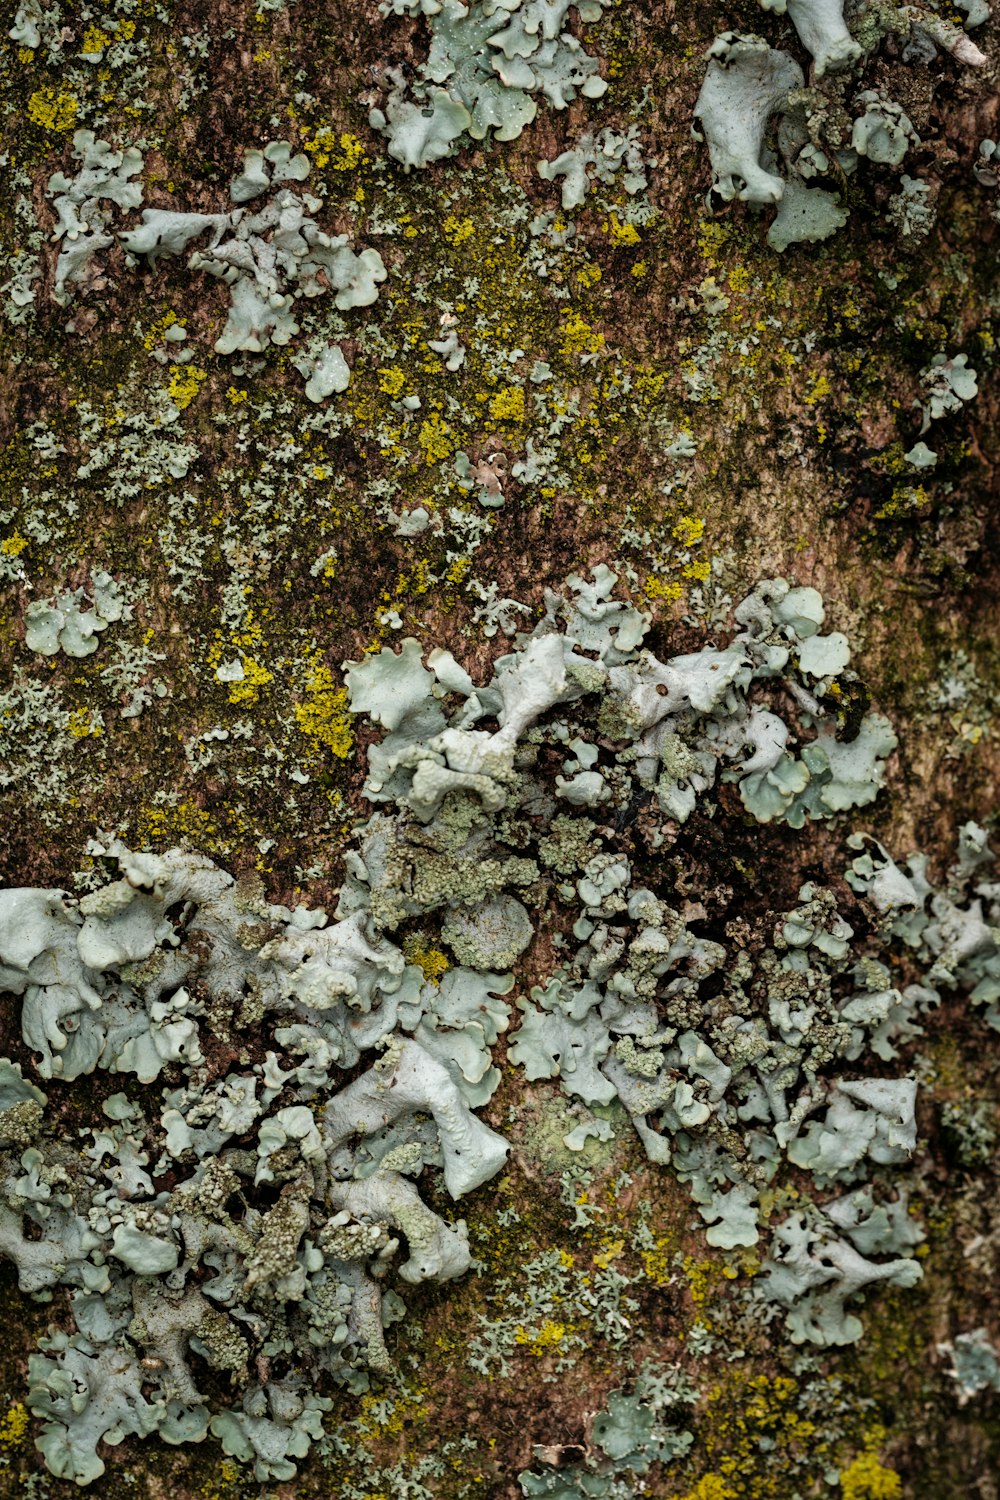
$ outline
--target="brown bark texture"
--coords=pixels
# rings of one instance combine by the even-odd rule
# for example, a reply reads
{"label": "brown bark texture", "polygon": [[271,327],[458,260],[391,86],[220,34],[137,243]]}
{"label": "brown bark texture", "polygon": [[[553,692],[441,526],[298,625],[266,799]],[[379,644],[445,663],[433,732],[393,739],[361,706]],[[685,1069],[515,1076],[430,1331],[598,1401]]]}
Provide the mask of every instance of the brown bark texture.
{"label": "brown bark texture", "polygon": [[[898,740],[873,801],[802,826],[754,817],[728,781],[651,845],[643,809],[613,831],[644,879],[712,938],[760,954],[807,882],[830,891],[863,947],[880,916],[846,880],[850,833],[872,834],[897,861],[922,850],[933,881],[945,882],[962,824],[994,825],[998,786],[998,174],[980,143],[997,137],[998,32],[932,0],[907,8],[871,0],[846,12],[862,56],[819,77],[789,17],[749,0],[698,6],[659,0],[566,10],[559,28],[596,59],[607,90],[556,109],[541,91],[522,130],[462,134],[439,159],[407,171],[370,115],[420,80],[440,15],[362,0],[85,2],[3,7],[0,226],[0,882],[83,893],[115,877],[98,848],[198,851],[276,903],[335,907],[365,802],[366,751],[384,732],[351,709],[343,664],[410,638],[447,651],[480,684],[512,644],[490,603],[515,600],[517,630],[541,619],[547,594],[604,564],[617,574],[616,596],[651,616],[644,644],[662,659],[733,640],[733,608],[764,578],[815,588],[853,655],[835,710],[847,740],[866,711],[886,716]],[[569,1152],[563,1136],[582,1117],[555,1077],[530,1083],[508,1057],[520,1016],[513,1002],[550,977],[559,957],[545,921],[514,973],[511,1026],[492,1051],[502,1082],[480,1115],[512,1143],[505,1172],[455,1206],[426,1169],[420,1195],[449,1221],[464,1216],[479,1270],[402,1289],[408,1313],[385,1333],[395,1371],[360,1394],[324,1386],[326,1433],[290,1479],[257,1477],[214,1438],[172,1447],[155,1437],[102,1446],[101,1497],[515,1500],[523,1493],[686,1500],[998,1496],[998,1389],[962,1393],[945,1345],[978,1328],[998,1347],[997,1036],[960,986],[946,991],[888,1063],[863,1059],[860,1074],[918,1080],[918,1143],[903,1173],[923,1280],[853,1302],[865,1332],[847,1345],[798,1344],[752,1300],[764,1248],[712,1246],[685,1181],[648,1158],[620,1107],[612,1139]],[[323,281],[292,306],[296,331],[222,354],[232,283],[179,253],[128,256],[122,240],[148,209],[223,215],[245,156],[277,140],[309,159],[309,177],[289,180],[325,233],[380,255],[386,277],[360,306]],[[803,68],[795,142],[770,114],[763,159],[788,177],[807,142],[824,164],[805,185],[844,209],[842,228],[778,252],[767,238],[776,209],[713,194],[708,146],[690,130],[712,40],[725,31],[762,36]],[[26,1402],[28,1360],[47,1328],[71,1328],[68,1288],[32,1302],[7,1260],[0,1267],[6,1334],[0,1369],[0,1496],[68,1494],[33,1446],[43,1420]],[[95,226],[60,231],[58,200],[82,169],[78,131],[141,156],[142,203],[100,198],[103,243],[64,272]],[[652,1369],[681,1371],[690,1393],[656,1420],[692,1439],[625,1467],[599,1441],[615,1408]],[[31,606],[79,594],[86,611],[104,573],[119,589],[86,652],[29,643]],[[637,143],[645,185],[626,187],[627,160],[602,180],[591,157],[578,204],[537,167],[604,130]],[[69,1139],[93,1126],[94,1099],[141,1086],[99,1073],[51,1088],[47,1128]],[[904,161],[848,156],[863,92],[909,122]],[[336,344],[350,372],[347,387],[312,401],[303,389],[319,354]],[[817,1195],[804,1172],[788,1168],[763,1206],[767,1225]],[[4,1054],[36,1078],[13,995],[0,1009]],[[613,1285],[626,1333],[587,1301]],[[897,944],[891,983],[919,981],[917,961]],[[503,1358],[473,1367],[468,1351],[491,1335]],[[221,1077],[240,1049],[218,1041],[208,1063]],[[206,1375],[213,1400],[233,1400],[217,1370]]]}

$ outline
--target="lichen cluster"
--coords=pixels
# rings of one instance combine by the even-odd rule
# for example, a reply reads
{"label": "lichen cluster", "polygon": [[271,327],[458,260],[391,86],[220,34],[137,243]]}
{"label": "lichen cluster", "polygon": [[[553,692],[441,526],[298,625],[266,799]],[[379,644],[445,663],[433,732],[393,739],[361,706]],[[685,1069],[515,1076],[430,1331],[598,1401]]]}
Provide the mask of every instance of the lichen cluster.
{"label": "lichen cluster", "polygon": [[[987,59],[962,29],[930,7],[877,11],[862,17],[861,41],[849,31],[839,0],[759,0],[764,9],[790,15],[801,46],[812,58],[808,88],[802,68],[791,54],[756,35],[726,31],[717,37],[707,52],[708,70],[694,111],[708,145],[715,179],[708,202],[738,199],[757,205],[780,205],[768,231],[768,243],[776,250],[827,239],[849,219],[842,189],[863,158],[876,165],[899,168],[910,150],[921,147],[920,137],[902,106],[883,87],[861,87],[868,59],[890,35],[901,45],[905,62],[926,67],[942,49],[967,66],[982,67]],[[904,175],[901,192],[891,203],[887,220],[903,237],[917,238],[928,232],[934,219],[928,182]],[[979,26],[990,15],[987,6],[970,7],[964,27]],[[780,117],[773,145],[764,143],[770,121]]]}
{"label": "lichen cluster", "polygon": [[[713,1247],[753,1248],[789,1186],[782,1160],[810,1174],[820,1193],[769,1225],[752,1294],[768,1319],[781,1310],[793,1343],[849,1344],[863,1332],[850,1303],[874,1282],[913,1287],[922,1233],[891,1177],[916,1148],[915,1081],[895,1076],[846,1077],[868,1053],[892,1063],[944,986],[958,987],[997,1021],[1000,946],[964,887],[992,857],[981,829],[967,830],[954,889],[927,917],[923,868],[861,853],[849,875],[879,915],[861,952],[831,893],[806,884],[761,949],[745,924],[729,923],[722,943],[703,929],[704,908],[677,909],[656,877],[658,862],[728,759],[742,800],[758,819],[819,817],[871,800],[894,739],[865,718],[843,739],[821,708],[847,664],[845,639],[819,633],[824,608],[816,592],[769,580],[739,606],[733,643],[661,662],[640,647],[649,619],[615,597],[608,570],[550,597],[545,618],[478,688],[449,651],[383,650],[346,668],[350,707],[389,732],[370,748],[366,797],[397,809],[368,819],[335,912],[275,906],[198,855],[138,855],[115,843],[91,853],[117,862],[121,878],[71,902],[60,891],[12,890],[0,894],[0,984],[22,998],[21,1033],[42,1081],[64,1085],[94,1071],[133,1076],[146,1087],[173,1073],[158,1096],[111,1093],[81,1152],[44,1135],[45,1093],[4,1060],[4,1253],[16,1263],[21,1290],[47,1299],[56,1285],[71,1286],[73,1331],[53,1333],[31,1364],[28,1407],[46,1419],[38,1442],[53,1473],[85,1484],[103,1473],[97,1442],[156,1431],[175,1444],[214,1435],[260,1479],[288,1477],[323,1427],[318,1373],[357,1392],[393,1369],[382,1329],[405,1311],[397,1292],[381,1290],[392,1264],[405,1283],[460,1278],[473,1264],[466,1225],[429,1209],[412,1180],[437,1167],[453,1200],[480,1188],[504,1168],[508,1144],[476,1116],[502,1081],[492,1055],[514,1014],[505,996],[543,935],[554,959],[525,998],[506,1055],[532,1081],[554,1077],[586,1107],[622,1103],[649,1157],[690,1185]],[[927,977],[902,992],[893,986],[884,945],[896,939],[927,954]],[[790,729],[757,695],[794,682],[799,676],[801,759],[788,749]],[[226,1373],[238,1399],[218,1407],[199,1385],[200,1364]],[[564,1145],[615,1135],[586,1113]],[[562,1345],[566,1329],[548,1320],[532,1340]],[[655,1408],[638,1397],[640,1422],[651,1425]]]}

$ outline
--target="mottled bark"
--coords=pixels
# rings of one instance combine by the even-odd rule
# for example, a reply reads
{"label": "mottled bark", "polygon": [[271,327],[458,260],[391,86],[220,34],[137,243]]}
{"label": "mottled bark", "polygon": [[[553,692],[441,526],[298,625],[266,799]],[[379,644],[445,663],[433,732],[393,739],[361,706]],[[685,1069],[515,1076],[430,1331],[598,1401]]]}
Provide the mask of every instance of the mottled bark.
{"label": "mottled bark", "polygon": [[[380,16],[374,0],[209,7],[63,4],[61,57],[13,40],[0,43],[8,181],[0,205],[9,283],[17,250],[37,259],[32,300],[0,322],[0,771],[0,875],[5,885],[83,886],[104,868],[88,845],[102,831],[156,852],[182,844],[261,884],[271,901],[335,905],[374,732],[347,712],[342,663],[407,635],[450,650],[478,682],[510,643],[484,630],[490,590],[540,613],[546,590],[603,562],[619,572],[621,592],[654,616],[647,644],[662,656],[727,641],[733,604],[766,576],[815,586],[852,646],[856,702],[889,716],[900,742],[874,804],[802,830],[751,820],[731,786],[681,828],[659,874],[722,931],[739,920],[763,934],[808,880],[831,886],[860,932],[870,917],[843,880],[849,832],[870,831],[899,859],[920,847],[940,877],[969,818],[990,826],[998,796],[997,248],[996,189],[974,175],[981,140],[998,135],[996,25],[975,31],[986,65],[905,61],[901,18],[854,73],[823,79],[828,117],[849,127],[857,90],[879,88],[903,107],[920,139],[900,169],[868,163],[840,183],[851,219],[829,240],[774,252],[765,241],[772,210],[705,202],[712,171],[690,128],[708,46],[719,30],[757,32],[809,63],[787,20],[745,0],[728,8],[614,3],[599,23],[570,22],[610,84],[604,97],[539,112],[514,141],[464,143],[456,155],[407,176],[367,120],[391,66],[412,70],[427,54],[427,20]],[[980,1325],[996,1333],[996,1035],[959,997],[936,1010],[895,1068],[923,1079],[914,1180],[927,1237],[919,1288],[871,1293],[859,1344],[815,1351],[812,1370],[769,1328],[723,1313],[712,1355],[684,1352],[742,1272],[709,1246],[686,1189],[627,1133],[595,1154],[585,1225],[574,1224],[564,1097],[509,1066],[483,1117],[513,1142],[509,1171],[462,1204],[481,1275],[405,1289],[409,1318],[386,1334],[402,1378],[391,1405],[332,1391],[340,1455],[310,1458],[274,1495],[514,1497],[537,1444],[569,1471],[593,1441],[592,1419],[649,1359],[681,1363],[699,1389],[690,1454],[645,1476],[649,1495],[709,1500],[732,1496],[997,1496],[997,1394],[959,1405],[939,1343]],[[310,155],[321,228],[379,251],[388,273],[375,303],[335,314],[331,295],[301,301],[300,333],[260,353],[215,354],[229,300],[226,284],[174,257],[131,265],[113,242],[58,305],[51,173],[74,174],[73,127],[143,152],[144,207],[220,214],[245,151],[279,138]],[[478,1374],[465,1359],[476,1320],[510,1316],[520,1267],[557,1250],[583,1275],[613,1264],[630,1280],[635,1338],[616,1347],[571,1305],[515,1339],[509,1376]],[[111,1460],[99,1493],[229,1499],[262,1491],[212,1440],[193,1448],[127,1442]],[[66,1310],[27,1302],[6,1263],[0,1495],[58,1494],[16,1412],[37,1334]],[[40,655],[25,643],[27,606],[92,584],[101,568],[123,582],[129,606],[88,656]],[[537,170],[590,130],[637,126],[649,185],[631,196],[616,179],[569,212]],[[920,432],[931,358],[966,353],[979,393]],[[339,343],[352,370],[348,390],[311,404],[295,361],[310,344]],[[924,237],[902,237],[887,219],[902,170],[927,182],[937,219]],[[993,1132],[979,1157],[962,1144],[954,1119],[978,1108]],[[5,1055],[28,1063],[13,1000],[0,1013]],[[86,1079],[61,1101],[67,1133],[88,1117]],[[454,326],[466,352],[457,370],[430,346]],[[517,993],[544,979],[554,955],[534,948]],[[140,223],[138,211],[111,208],[112,234]],[[933,468],[906,460],[921,439],[938,454]]]}

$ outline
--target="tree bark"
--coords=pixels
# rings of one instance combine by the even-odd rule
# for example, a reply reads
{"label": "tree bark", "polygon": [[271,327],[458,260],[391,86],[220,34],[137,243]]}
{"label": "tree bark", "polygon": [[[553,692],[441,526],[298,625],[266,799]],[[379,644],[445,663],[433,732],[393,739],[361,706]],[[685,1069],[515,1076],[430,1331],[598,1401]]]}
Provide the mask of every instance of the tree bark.
{"label": "tree bark", "polygon": [[[732,606],[768,577],[814,587],[851,645],[857,706],[886,714],[899,740],[876,802],[803,829],[754,822],[730,787],[681,829],[660,877],[720,923],[774,924],[807,881],[833,888],[861,924],[864,910],[844,882],[850,832],[872,833],[898,860],[920,848],[941,880],[964,822],[989,823],[997,804],[997,187],[979,142],[997,135],[996,26],[975,30],[982,67],[915,44],[904,12],[847,14],[868,50],[852,68],[816,79],[789,19],[744,0],[728,8],[611,4],[599,21],[564,23],[598,61],[608,91],[538,112],[512,141],[460,139],[451,155],[407,173],[369,117],[391,94],[390,67],[412,81],[427,56],[433,17],[382,16],[373,1],[149,6],[121,2],[110,18],[78,5],[2,44],[5,322],[0,323],[0,763],[2,883],[86,891],[105,869],[91,841],[119,837],[132,849],[196,849],[280,903],[335,906],[355,828],[372,810],[361,793],[375,729],[350,715],[343,664],[407,638],[449,650],[478,683],[511,645],[490,603],[516,600],[530,630],[551,591],[604,563],[618,575],[618,593],[653,617],[646,644],[663,658],[732,639]],[[552,1495],[617,1494],[596,1445],[594,1418],[649,1360],[680,1365],[699,1392],[684,1412],[694,1445],[627,1491],[690,1500],[756,1495],[997,1496],[997,1393],[960,1403],[941,1344],[980,1326],[996,1334],[996,1037],[961,997],[949,998],[892,1067],[921,1081],[920,1142],[911,1177],[926,1235],[920,1287],[870,1293],[858,1344],[801,1351],[779,1329],[717,1312],[741,1271],[708,1245],[687,1188],[628,1136],[600,1153],[574,1207],[563,1097],[510,1066],[484,1117],[513,1142],[508,1170],[464,1206],[481,1274],[406,1290],[408,1319],[386,1334],[399,1379],[386,1401],[337,1392],[325,1425],[341,1443],[263,1488],[276,1495],[518,1497],[520,1471],[568,1476]],[[56,172],[75,180],[78,129],[141,155],[142,208],[220,216],[246,152],[280,139],[307,156],[313,221],[385,263],[376,301],[336,309],[326,276],[291,309],[299,331],[261,351],[215,352],[230,312],[229,284],[180,255],[128,257],[119,236],[141,225],[139,206],[99,199],[108,241],[60,294]],[[901,167],[862,160],[821,178],[850,213],[836,235],[776,252],[766,240],[774,209],[712,198],[708,150],[690,131],[710,43],[728,27],[789,50],[807,75],[809,117],[846,145],[864,88],[902,106],[916,136]],[[577,1306],[515,1336],[507,1376],[479,1374],[465,1360],[472,1329],[513,1312],[516,1271],[550,1252],[591,1276],[613,1264],[629,1280],[634,1337],[602,1340]],[[57,1493],[21,1420],[27,1358],[48,1322],[67,1327],[64,1296],[39,1309],[3,1267],[7,1317],[0,1495]],[[174,1450],[152,1439],[119,1447],[113,1472],[134,1496],[236,1496],[261,1490],[214,1442]],[[627,192],[621,171],[569,210],[537,170],[590,132],[636,129],[647,185]],[[86,611],[103,569],[119,590],[86,655],[30,647],[31,606],[79,595]],[[966,355],[979,389],[924,424],[935,358]],[[901,235],[892,214],[903,171],[925,182],[935,218],[924,234]],[[303,390],[318,354],[335,342],[351,370],[348,387],[313,402]],[[954,1120],[977,1110],[990,1124],[979,1156],[957,1147]],[[12,999],[2,1013],[5,1055],[30,1065]],[[67,1133],[87,1125],[86,1088],[63,1115]],[[574,1489],[590,1455],[603,1488]]]}

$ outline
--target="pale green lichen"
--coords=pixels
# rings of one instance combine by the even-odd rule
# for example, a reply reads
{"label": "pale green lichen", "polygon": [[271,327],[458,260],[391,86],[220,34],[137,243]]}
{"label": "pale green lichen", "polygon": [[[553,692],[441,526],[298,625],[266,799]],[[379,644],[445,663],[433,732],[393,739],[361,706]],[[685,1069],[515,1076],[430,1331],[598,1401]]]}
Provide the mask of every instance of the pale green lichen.
{"label": "pale green lichen", "polygon": [[765,9],[780,14],[787,14],[793,23],[802,43],[812,56],[817,77],[822,77],[825,72],[843,69],[857,60],[862,49],[852,36],[845,23],[841,0],[759,0]]}
{"label": "pale green lichen", "polygon": [[[389,154],[407,170],[424,167],[454,153],[463,134],[479,142],[492,132],[499,141],[513,140],[535,116],[537,106],[533,95],[540,92],[554,109],[563,109],[579,95],[593,99],[603,96],[607,86],[600,74],[598,62],[565,27],[570,10],[575,9],[585,21],[599,21],[605,6],[601,0],[552,0],[541,6],[534,0],[512,0],[500,7],[487,0],[472,0],[468,6],[456,0],[446,0],[424,8],[431,32],[430,54],[411,81],[398,68],[388,71],[389,92],[383,106],[370,111],[369,122],[389,139]],[[382,15],[402,14],[413,9],[408,0],[383,0]]]}
{"label": "pale green lichen", "polygon": [[771,48],[758,36],[726,32],[717,37],[707,52],[708,67],[694,112],[707,141],[714,174],[713,192],[723,201],[737,199],[754,203],[773,203],[779,201],[784,191],[781,177],[763,167],[760,160],[765,130],[770,118],[786,105],[791,91],[803,85],[802,71],[788,54]]}
{"label": "pale green lichen", "polygon": [[29,650],[51,657],[61,650],[68,656],[78,658],[89,656],[98,649],[98,636],[111,623],[132,618],[132,610],[127,591],[109,574],[100,569],[94,575],[87,589],[81,588],[52,596],[48,601],[35,600],[25,609],[25,644]]}
{"label": "pale green lichen", "polygon": [[[771,757],[745,696],[762,662],[769,678],[787,670],[792,647],[812,655],[805,675],[843,671],[844,637],[820,634],[822,600],[773,580],[741,604],[734,644],[660,662],[641,646],[647,618],[613,597],[614,576],[605,570],[594,583],[578,577],[481,687],[444,651],[383,651],[348,669],[352,708],[382,720],[388,737],[371,747],[368,795],[397,809],[371,817],[354,852],[336,914],[269,905],[205,859],[175,851],[162,857],[109,846],[121,877],[74,901],[55,891],[0,892],[0,983],[22,997],[21,1029],[44,1078],[67,1082],[97,1070],[133,1073],[146,1084],[175,1064],[184,1083],[166,1090],[154,1122],[120,1093],[108,1101],[90,1156],[99,1177],[85,1179],[43,1125],[38,1143],[21,1150],[28,1110],[36,1127],[45,1096],[7,1067],[7,1162],[0,1241],[28,1291],[44,1295],[61,1282],[77,1288],[74,1336],[59,1335],[33,1366],[29,1405],[49,1419],[40,1441],[53,1471],[85,1483],[101,1472],[95,1442],[114,1427],[190,1442],[210,1430],[260,1477],[287,1477],[318,1431],[324,1405],[299,1378],[249,1377],[254,1348],[285,1350],[352,1390],[392,1368],[381,1327],[395,1312],[378,1288],[404,1237],[403,1282],[461,1277],[472,1264],[467,1229],[429,1209],[412,1179],[430,1165],[455,1199],[493,1179],[507,1160],[508,1143],[475,1115],[501,1082],[491,1051],[510,1023],[509,974],[534,936],[537,914],[553,903],[569,912],[551,938],[563,962],[526,1000],[506,1055],[532,1079],[551,1078],[587,1106],[623,1105],[650,1157],[689,1181],[711,1244],[730,1251],[759,1241],[759,1197],[787,1159],[841,1196],[774,1226],[755,1295],[784,1309],[793,1341],[850,1343],[862,1330],[848,1303],[872,1282],[913,1285],[920,1232],[904,1209],[855,1187],[875,1167],[902,1167],[915,1147],[913,1081],[843,1075],[869,1044],[891,1060],[895,1038],[910,1036],[927,991],[901,996],[872,957],[852,968],[852,932],[829,893],[806,886],[759,963],[768,976],[766,1017],[742,1003],[727,1017],[695,997],[727,965],[731,990],[752,993],[749,957],[696,933],[689,919],[635,879],[628,854],[593,847],[599,829],[585,816],[560,813],[542,864],[509,851],[541,793],[539,748],[551,736],[585,766],[599,763],[619,806],[657,776],[657,726],[666,719],[698,746],[696,797],[711,785],[714,757],[735,758],[746,738]],[[273,1043],[263,1062],[204,1085],[203,1025],[238,1032],[251,1018]],[[875,792],[878,770],[825,726],[826,792],[849,805]],[[588,1317],[612,1344],[627,1336],[625,1280],[607,1264],[587,1301]],[[188,1340],[238,1376],[241,1400],[212,1413],[187,1359]],[[632,703],[631,751],[610,759],[587,725],[607,693]],[[391,933],[415,916],[458,960],[441,975],[409,962]],[[852,874],[884,909],[907,899],[913,881],[886,879],[862,859]],[[572,1152],[610,1131],[585,1118],[564,1144]],[[228,1327],[223,1310],[252,1305],[259,1333]],[[70,1411],[62,1402],[63,1369],[90,1393]],[[970,832],[963,867],[975,871],[990,855]],[[502,1321],[476,1358],[505,1358]],[[382,1055],[338,1092],[338,1078],[378,1048]],[[152,1186],[172,1160],[183,1175],[172,1191]],[[206,1253],[221,1282],[188,1280]],[[46,1237],[29,1240],[20,1227],[25,1213]],[[487,713],[500,724],[493,733],[471,727]],[[939,952],[926,983],[948,969]],[[168,914],[187,912],[180,936]]]}

